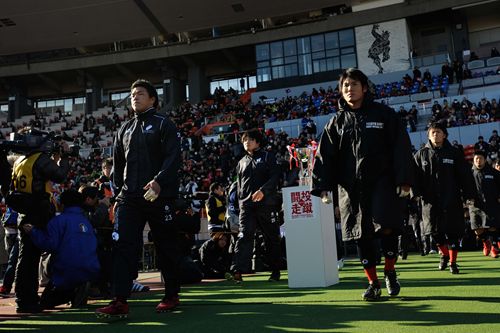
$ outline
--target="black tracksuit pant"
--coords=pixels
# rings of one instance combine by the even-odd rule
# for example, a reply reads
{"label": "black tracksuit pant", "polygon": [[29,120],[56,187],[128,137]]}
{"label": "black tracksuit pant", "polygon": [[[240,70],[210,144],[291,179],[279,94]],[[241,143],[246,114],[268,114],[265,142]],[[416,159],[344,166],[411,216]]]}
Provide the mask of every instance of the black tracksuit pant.
{"label": "black tracksuit pant", "polygon": [[141,250],[143,231],[146,222],[148,222],[151,229],[157,255],[159,268],[162,273],[165,284],[165,298],[178,297],[180,289],[179,269],[180,257],[180,252],[178,244],[178,230],[172,205],[172,201],[160,197],[153,202],[146,201],[143,197],[119,199],[115,214],[114,241],[112,252],[113,265],[112,270],[112,296],[126,298],[130,297],[133,280],[137,275],[139,257]]}
{"label": "black tracksuit pant", "polygon": [[251,271],[251,260],[253,253],[255,233],[257,226],[262,231],[267,248],[268,262],[272,271],[280,271],[281,249],[279,225],[277,219],[271,219],[272,208],[265,205],[256,205],[244,206],[240,208],[239,223],[240,221],[240,231],[236,242],[233,259],[233,264],[230,271],[237,272],[247,273]]}
{"label": "black tracksuit pant", "polygon": [[[35,246],[30,236],[21,229],[20,234],[19,253],[15,276],[15,289],[17,306],[22,309],[32,309],[37,307],[39,302],[38,289],[39,265],[41,254],[41,250]],[[20,214],[20,225],[31,224],[39,228],[45,228],[48,222],[53,215],[50,203],[47,199],[33,202],[33,207],[29,213],[24,214]]]}

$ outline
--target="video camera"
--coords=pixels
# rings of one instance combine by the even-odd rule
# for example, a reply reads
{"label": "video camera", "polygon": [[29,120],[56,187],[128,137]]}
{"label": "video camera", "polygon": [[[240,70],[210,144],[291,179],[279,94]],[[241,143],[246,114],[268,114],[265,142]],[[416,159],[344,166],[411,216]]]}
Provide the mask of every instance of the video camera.
{"label": "video camera", "polygon": [[208,192],[195,192],[194,194],[187,192],[180,192],[174,204],[174,208],[176,213],[176,220],[178,224],[179,230],[184,233],[191,234],[196,234],[200,231],[201,223],[201,218],[199,213],[194,213],[191,209],[192,204],[194,200],[208,200]]}
{"label": "video camera", "polygon": [[193,200],[198,200],[202,201],[207,200],[209,196],[208,192],[197,192],[193,193],[187,192],[179,192],[176,200],[174,205],[177,211],[178,210],[184,211],[191,207]]}
{"label": "video camera", "polygon": [[[24,133],[11,133],[10,140],[0,140],[0,149],[7,151],[11,151],[22,154],[27,154],[36,151],[51,153],[61,153],[62,149],[60,142],[61,140],[72,141],[72,139],[65,132],[61,135],[51,132],[44,131],[36,129],[31,129]],[[78,156],[78,147],[72,146],[67,154],[70,156]]]}

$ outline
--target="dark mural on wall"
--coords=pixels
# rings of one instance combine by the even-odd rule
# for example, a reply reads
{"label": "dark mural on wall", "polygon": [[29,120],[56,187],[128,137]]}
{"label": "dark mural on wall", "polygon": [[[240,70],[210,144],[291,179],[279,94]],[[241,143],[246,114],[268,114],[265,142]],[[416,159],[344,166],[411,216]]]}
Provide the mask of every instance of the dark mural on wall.
{"label": "dark mural on wall", "polygon": [[[378,32],[379,26],[378,24],[374,24],[371,32],[375,40],[371,45],[368,51],[368,57],[372,59],[374,63],[378,68],[378,73],[383,73],[384,71],[383,66],[382,68],[381,62],[387,62],[390,58],[390,40],[389,42],[390,32],[385,30],[380,33]],[[382,59],[379,58],[382,54]]]}

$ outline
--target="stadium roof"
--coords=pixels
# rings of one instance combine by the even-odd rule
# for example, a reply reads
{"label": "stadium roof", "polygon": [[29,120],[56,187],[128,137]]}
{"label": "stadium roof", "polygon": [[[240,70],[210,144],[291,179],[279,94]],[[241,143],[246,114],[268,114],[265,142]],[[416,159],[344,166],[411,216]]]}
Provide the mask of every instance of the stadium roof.
{"label": "stadium roof", "polygon": [[24,53],[55,49],[72,48],[159,36],[165,36],[171,33],[186,32],[252,21],[258,19],[270,18],[313,11],[318,9],[341,5],[352,1],[348,0],[195,0],[172,1],[156,0],[24,0],[22,1],[9,1],[2,4],[0,19],[0,55]]}

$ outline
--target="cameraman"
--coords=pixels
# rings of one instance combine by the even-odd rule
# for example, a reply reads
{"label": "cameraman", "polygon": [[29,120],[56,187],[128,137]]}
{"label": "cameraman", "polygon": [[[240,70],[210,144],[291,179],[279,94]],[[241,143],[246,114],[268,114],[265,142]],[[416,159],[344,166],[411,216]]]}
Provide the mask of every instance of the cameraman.
{"label": "cameraman", "polygon": [[[26,142],[37,138],[40,145],[19,157],[14,164],[12,175],[11,192],[7,198],[7,204],[19,213],[19,225],[30,224],[43,229],[54,214],[54,210],[50,203],[51,189],[51,182],[60,183],[64,181],[69,170],[69,163],[64,154],[70,151],[68,144],[62,140],[58,144],[62,151],[58,160],[53,159],[52,154],[56,145],[47,135],[43,136],[37,133],[36,138],[31,136],[35,135],[28,128],[20,131]],[[36,313],[41,311],[38,293],[38,268],[41,252],[35,245],[27,233],[21,229],[20,248],[18,263],[16,270],[15,287],[17,308],[16,313]]]}

